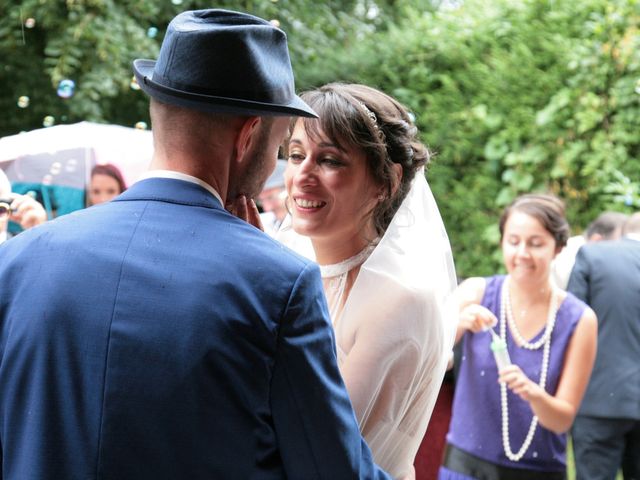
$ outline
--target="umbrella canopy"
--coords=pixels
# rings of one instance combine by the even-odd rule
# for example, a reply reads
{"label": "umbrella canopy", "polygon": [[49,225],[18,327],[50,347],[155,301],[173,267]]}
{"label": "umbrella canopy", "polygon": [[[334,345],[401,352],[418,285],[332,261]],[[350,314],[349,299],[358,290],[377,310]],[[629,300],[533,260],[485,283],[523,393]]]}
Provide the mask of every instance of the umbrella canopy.
{"label": "umbrella canopy", "polygon": [[54,126],[0,138],[0,165],[11,181],[14,192],[34,191],[50,213],[55,212],[59,215],[84,207],[85,190],[88,184],[90,173],[94,165],[108,163],[116,165],[122,172],[127,185],[134,183],[147,168],[150,162],[153,150],[152,136],[150,131],[142,130],[114,125],[81,122],[76,124]]}

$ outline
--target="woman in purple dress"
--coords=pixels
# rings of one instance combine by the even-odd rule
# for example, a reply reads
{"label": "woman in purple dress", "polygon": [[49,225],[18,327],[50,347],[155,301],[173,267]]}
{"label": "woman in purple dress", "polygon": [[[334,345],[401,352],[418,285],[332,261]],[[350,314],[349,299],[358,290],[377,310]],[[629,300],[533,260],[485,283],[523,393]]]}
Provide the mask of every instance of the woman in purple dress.
{"label": "woman in purple dress", "polygon": [[505,211],[500,220],[501,245],[507,274],[484,278],[470,278],[461,284],[456,292],[460,305],[460,319],[456,341],[462,340],[462,359],[457,383],[444,463],[439,472],[439,480],[494,479],[564,479],[566,474],[566,432],[572,424],[588,382],[595,356],[597,335],[596,317],[591,309],[575,297],[554,285],[550,279],[550,263],[567,241],[569,229],[564,213],[564,204],[553,195],[528,194],[517,198]]}

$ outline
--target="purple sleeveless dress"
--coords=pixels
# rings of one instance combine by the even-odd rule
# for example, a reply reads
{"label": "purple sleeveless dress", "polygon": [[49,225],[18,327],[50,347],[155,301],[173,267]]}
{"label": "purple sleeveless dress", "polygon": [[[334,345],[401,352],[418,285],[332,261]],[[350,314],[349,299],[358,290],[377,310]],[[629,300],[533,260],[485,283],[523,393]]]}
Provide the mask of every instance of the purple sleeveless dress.
{"label": "purple sleeveless dress", "polygon": [[[491,336],[489,332],[476,333],[466,332],[463,337],[461,364],[456,384],[451,424],[447,438],[448,443],[472,455],[501,466],[538,471],[566,471],[566,435],[555,434],[538,424],[530,447],[519,462],[513,462],[506,457],[502,446],[500,391],[497,367],[490,348]],[[556,391],[564,360],[565,352],[576,326],[586,307],[584,303],[569,293],[558,310],[554,329],[552,333],[549,366],[545,391],[552,393]],[[508,390],[509,426],[511,451],[517,452],[525,439],[533,414],[529,404]],[[506,340],[511,361],[519,366],[530,379],[539,382],[543,347],[533,352],[516,346],[507,325]],[[482,304],[500,318],[501,290],[505,275],[488,277]],[[439,473],[439,480],[465,479],[469,477],[442,467]],[[543,328],[531,341],[539,339],[544,332]]]}

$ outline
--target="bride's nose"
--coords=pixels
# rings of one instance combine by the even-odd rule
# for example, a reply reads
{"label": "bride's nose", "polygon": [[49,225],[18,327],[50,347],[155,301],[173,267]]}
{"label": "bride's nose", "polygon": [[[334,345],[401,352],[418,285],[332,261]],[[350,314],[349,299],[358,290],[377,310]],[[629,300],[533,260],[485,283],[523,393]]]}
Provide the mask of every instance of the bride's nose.
{"label": "bride's nose", "polygon": [[298,186],[310,185],[315,183],[317,179],[316,176],[318,166],[314,160],[308,155],[305,159],[296,165],[294,173],[293,178],[294,183]]}

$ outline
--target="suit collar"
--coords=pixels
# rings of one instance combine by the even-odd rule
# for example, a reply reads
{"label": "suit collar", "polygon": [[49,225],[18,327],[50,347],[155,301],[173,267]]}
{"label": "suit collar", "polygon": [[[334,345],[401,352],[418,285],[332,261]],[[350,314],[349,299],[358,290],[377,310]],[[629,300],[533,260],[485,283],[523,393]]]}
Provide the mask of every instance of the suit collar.
{"label": "suit collar", "polygon": [[211,208],[222,209],[223,207],[218,199],[203,187],[194,183],[188,181],[168,178],[154,178],[141,179],[112,201],[141,201],[150,200],[159,201]]}

